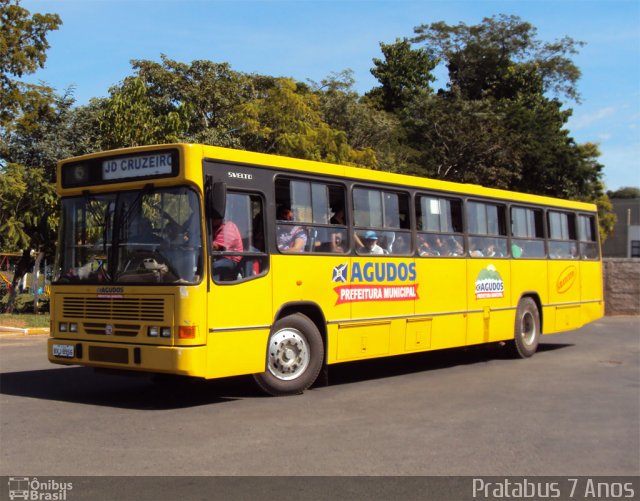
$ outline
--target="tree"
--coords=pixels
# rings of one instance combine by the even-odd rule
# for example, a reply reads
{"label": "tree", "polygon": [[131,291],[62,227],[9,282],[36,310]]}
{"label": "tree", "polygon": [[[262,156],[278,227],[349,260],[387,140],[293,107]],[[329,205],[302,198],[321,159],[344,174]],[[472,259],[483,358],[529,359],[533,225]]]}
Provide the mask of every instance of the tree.
{"label": "tree", "polygon": [[56,106],[52,100],[53,90],[47,86],[26,84],[16,80],[44,66],[48,47],[47,34],[62,23],[56,14],[33,14],[21,7],[19,1],[0,0],[0,159],[0,244],[3,249],[14,250],[23,249],[22,256],[15,273],[7,310],[12,311],[15,298],[16,286],[26,271],[31,261],[31,248],[41,249],[47,244],[54,245],[49,232],[56,227],[54,208],[57,201],[51,181],[53,177],[51,170],[38,163],[31,164],[29,155],[23,155],[23,150],[14,150],[13,145],[17,145],[24,132],[29,131],[37,134],[40,130],[39,123],[44,117],[50,117],[50,113]]}
{"label": "tree", "polygon": [[502,115],[496,112],[491,103],[487,101],[470,101],[455,97],[438,97],[419,101],[414,104],[411,113],[407,113],[403,119],[403,123],[407,131],[409,142],[414,153],[411,164],[407,168],[408,172],[435,178],[458,182],[480,184],[507,189],[518,183],[522,174],[522,162],[518,154],[518,142],[507,128]]}
{"label": "tree", "polygon": [[61,23],[60,17],[55,14],[35,14],[31,15],[29,11],[21,7],[19,0],[0,0],[0,127],[4,128],[20,108],[25,90],[31,87],[16,80],[26,74],[30,74],[43,67],[46,60],[46,52],[49,47],[47,33],[58,28]]}
{"label": "tree", "polygon": [[183,118],[178,111],[170,111],[165,114],[156,113],[146,85],[143,79],[139,77],[127,78],[121,86],[112,88],[110,99],[104,101],[98,121],[101,135],[100,142],[103,149],[109,149],[152,144],[177,142],[185,128]]}
{"label": "tree", "polygon": [[622,187],[617,190],[607,192],[608,198],[623,199],[627,199],[640,198],[640,187],[632,187],[628,186],[626,187]]}
{"label": "tree", "polygon": [[131,62],[138,77],[145,82],[149,104],[155,116],[160,117],[174,113],[181,118],[180,139],[190,142],[199,142],[221,146],[239,147],[237,113],[242,104],[256,97],[255,78],[232,70],[228,63],[216,63],[209,61],[197,60],[187,64],[174,61],[162,54],[161,63],[145,60],[135,60]]}
{"label": "tree", "polygon": [[53,184],[47,181],[47,175],[43,168],[26,168],[22,165],[9,163],[0,175],[0,234],[0,248],[10,251],[22,250],[22,257],[18,263],[15,271],[9,296],[7,311],[13,312],[18,285],[25,273],[29,271],[33,257],[31,249],[38,249],[38,254],[43,253],[45,248],[53,249],[55,239],[51,239],[51,228],[57,228],[57,198]]}
{"label": "tree", "polygon": [[498,94],[513,65],[522,65],[535,68],[541,77],[544,93],[548,91],[574,99],[580,99],[576,84],[581,74],[579,69],[570,58],[584,43],[565,37],[560,40],[544,43],[537,39],[537,30],[529,23],[523,21],[517,16],[500,15],[482,19],[482,24],[471,26],[461,23],[454,26],[441,22],[418,26],[414,30],[416,36],[411,40],[417,44],[424,44],[427,49],[445,61],[449,72],[450,88],[458,88],[463,97],[470,99],[477,99]]}
{"label": "tree", "polygon": [[406,156],[402,147],[403,141],[403,129],[396,115],[374,107],[369,99],[363,99],[353,88],[355,82],[351,69],[336,74],[332,74],[318,83],[312,81],[312,90],[319,98],[319,110],[322,118],[331,128],[345,132],[349,146],[357,150],[375,151],[377,168],[390,171],[396,170],[406,162]]}
{"label": "tree", "polygon": [[322,118],[320,111],[319,98],[304,85],[297,84],[294,80],[285,78],[274,78],[264,89],[261,97],[254,99],[243,104],[237,117],[242,143],[247,149],[269,153],[273,153],[314,160],[320,160],[337,163],[352,163],[362,165],[374,166],[376,162],[374,151],[368,148],[357,150],[348,145],[346,132],[331,128]]}
{"label": "tree", "polygon": [[27,248],[30,242],[29,236],[26,230],[19,202],[24,196],[27,190],[27,184],[25,178],[25,169],[22,165],[10,163],[4,169],[0,176],[0,248],[7,251],[14,251],[18,249]]}
{"label": "tree", "polygon": [[438,62],[430,50],[411,48],[411,42],[406,38],[397,40],[392,44],[379,43],[385,60],[373,58],[374,67],[370,71],[382,85],[367,92],[367,96],[379,108],[389,112],[399,112],[420,96],[431,93],[430,85],[435,79],[432,73]]}

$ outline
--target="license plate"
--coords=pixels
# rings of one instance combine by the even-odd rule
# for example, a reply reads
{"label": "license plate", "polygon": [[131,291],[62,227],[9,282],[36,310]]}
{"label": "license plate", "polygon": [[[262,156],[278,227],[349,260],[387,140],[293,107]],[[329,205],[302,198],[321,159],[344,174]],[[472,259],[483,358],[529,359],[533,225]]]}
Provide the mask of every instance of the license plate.
{"label": "license plate", "polygon": [[53,356],[59,357],[70,358],[74,358],[74,345],[69,345],[53,344]]}

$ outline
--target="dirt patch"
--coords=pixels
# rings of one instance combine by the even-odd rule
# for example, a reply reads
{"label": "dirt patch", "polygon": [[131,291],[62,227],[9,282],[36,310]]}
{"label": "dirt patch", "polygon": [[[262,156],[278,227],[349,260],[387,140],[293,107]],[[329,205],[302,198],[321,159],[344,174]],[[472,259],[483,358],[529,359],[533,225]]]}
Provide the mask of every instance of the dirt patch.
{"label": "dirt patch", "polygon": [[26,320],[18,318],[11,316],[0,316],[0,325],[3,326],[8,327],[25,328],[29,326]]}

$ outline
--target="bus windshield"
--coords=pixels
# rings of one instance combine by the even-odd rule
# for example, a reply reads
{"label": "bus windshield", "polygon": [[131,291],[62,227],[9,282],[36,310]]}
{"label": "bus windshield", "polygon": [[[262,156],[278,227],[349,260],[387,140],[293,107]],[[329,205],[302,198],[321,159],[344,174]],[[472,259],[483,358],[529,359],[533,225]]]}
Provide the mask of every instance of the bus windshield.
{"label": "bus windshield", "polygon": [[153,283],[170,284],[190,284],[199,282],[202,275],[203,261],[202,233],[200,226],[199,200],[195,190],[185,187],[155,189],[148,185],[141,190],[94,195],[88,193],[78,197],[71,197],[62,199],[62,217],[54,280],[59,283],[114,284],[149,284]]}

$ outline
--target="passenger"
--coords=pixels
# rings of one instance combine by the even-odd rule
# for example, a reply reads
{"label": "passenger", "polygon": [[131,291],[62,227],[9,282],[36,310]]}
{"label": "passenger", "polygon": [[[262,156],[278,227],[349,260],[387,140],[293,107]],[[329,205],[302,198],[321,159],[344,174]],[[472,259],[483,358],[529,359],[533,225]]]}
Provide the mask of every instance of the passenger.
{"label": "passenger", "polygon": [[448,250],[446,255],[451,256],[463,256],[465,252],[464,246],[460,242],[459,240],[452,236],[445,244],[445,248]]}
{"label": "passenger", "polygon": [[469,253],[471,257],[483,257],[484,255],[482,251],[478,248],[477,244],[473,243],[471,243],[470,253]]}
{"label": "passenger", "polygon": [[338,208],[335,212],[333,216],[330,220],[330,224],[335,225],[341,225],[346,226],[346,222],[344,209],[342,208]]}
{"label": "passenger", "polygon": [[410,249],[410,244],[404,235],[398,235],[395,240],[393,247],[393,253],[399,255],[407,254]]}
{"label": "passenger", "polygon": [[524,248],[515,243],[512,243],[511,253],[514,258],[521,258],[524,252]]}
{"label": "passenger", "polygon": [[394,245],[396,238],[396,234],[393,232],[382,232],[380,235],[379,245],[382,247],[386,254],[392,254],[398,252],[394,252]]}
{"label": "passenger", "polygon": [[346,232],[345,230],[341,230],[337,231],[332,230],[328,237],[323,239],[322,241],[317,244],[314,250],[317,252],[336,253],[344,253],[347,251]]}
{"label": "passenger", "polygon": [[[330,220],[330,224],[337,225],[346,226],[346,221],[345,212],[343,208],[338,208]],[[341,251],[339,250],[335,252],[346,252],[347,240],[345,236],[341,230],[339,233],[339,239],[342,243],[340,247],[344,250]],[[363,243],[357,234],[354,234],[354,238],[356,247],[357,248],[363,247]]]}
{"label": "passenger", "polygon": [[[212,247],[214,251],[223,252],[237,252],[239,253],[243,251],[243,244],[240,232],[236,224],[231,221],[227,221],[221,218],[216,218],[212,220],[213,228],[213,240]],[[241,260],[241,255],[224,255],[215,259],[213,266],[213,271],[214,279],[219,280],[235,280],[237,276],[239,264]]]}
{"label": "passenger", "polygon": [[379,255],[386,254],[385,250],[377,244],[378,238],[377,234],[373,231],[367,231],[362,239],[364,243],[362,247],[358,249],[358,254],[372,254]]}
{"label": "passenger", "polygon": [[496,245],[495,243],[491,243],[484,249],[483,254],[486,257],[494,257],[498,256],[498,254],[496,250]]}
{"label": "passenger", "polygon": [[[295,225],[278,225],[277,230],[277,246],[280,251],[295,252],[303,252],[307,243],[307,235],[305,231],[301,226]],[[290,208],[285,207],[281,207],[278,212],[277,220],[282,221],[294,221],[293,214]]]}
{"label": "passenger", "polygon": [[437,256],[441,255],[439,250],[435,248],[435,241],[433,246],[431,243],[431,236],[426,236],[420,235],[421,242],[418,248],[418,254],[423,257],[433,256]]}

